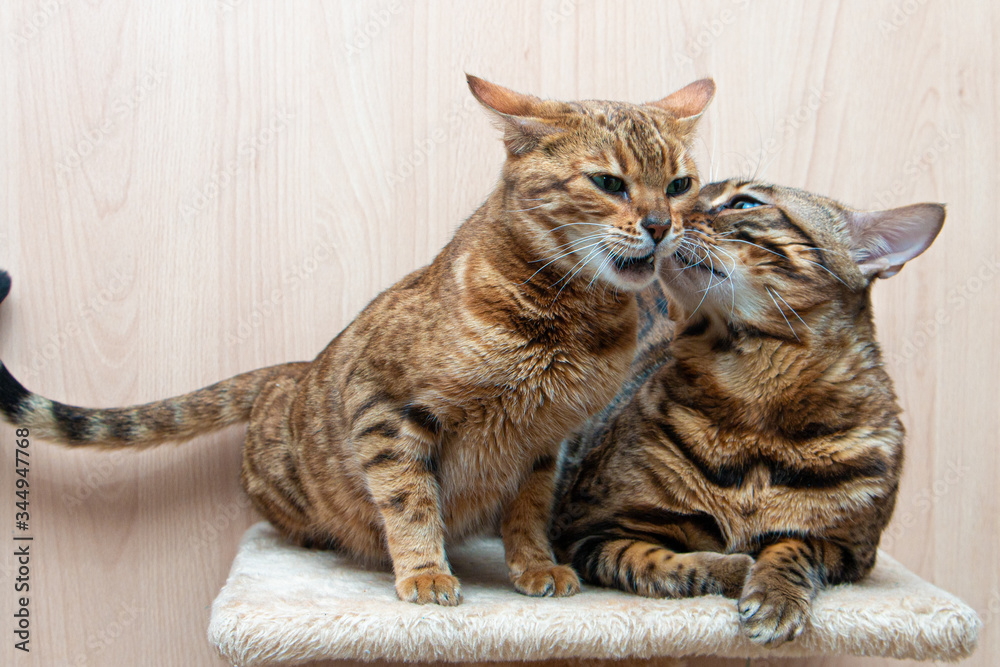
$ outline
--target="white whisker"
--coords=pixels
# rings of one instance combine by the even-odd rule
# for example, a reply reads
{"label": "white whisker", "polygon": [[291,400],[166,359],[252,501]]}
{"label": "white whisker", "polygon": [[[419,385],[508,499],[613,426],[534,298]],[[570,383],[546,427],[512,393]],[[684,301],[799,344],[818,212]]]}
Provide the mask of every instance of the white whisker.
{"label": "white whisker", "polygon": [[607,227],[607,224],[597,223],[576,222],[572,223],[568,223],[554,227],[551,231],[555,231],[567,227],[580,225],[583,226],[590,226]]}
{"label": "white whisker", "polygon": [[[689,267],[701,265],[708,257],[707,249],[695,242],[682,238],[681,243],[681,247],[688,248],[704,252],[704,256],[700,257],[698,261],[694,264],[688,265]],[[694,257],[699,257],[696,253]]]}
{"label": "white whisker", "polygon": [[[757,244],[740,239],[721,239],[726,242],[735,242],[744,243],[753,246],[770,253],[788,260],[786,255],[772,251]],[[821,264],[804,258],[799,258],[803,261],[812,264],[825,271],[847,287],[847,283],[833,272]]]}
{"label": "white whisker", "polygon": [[[591,246],[593,249],[588,252],[586,256],[576,262],[567,272],[564,276],[551,285],[550,288],[553,287],[561,282],[565,281],[564,287],[583,267],[590,258],[603,250],[604,242],[599,242]],[[560,289],[561,294],[562,289]]]}
{"label": "white whisker", "polygon": [[524,209],[519,209],[509,210],[505,211],[509,213],[520,212],[525,212],[538,209],[543,207],[549,204],[549,202],[545,202],[536,206]]}
{"label": "white whisker", "polygon": [[779,311],[793,335],[798,340],[800,340],[798,336],[787,317],[785,315],[781,307],[774,298],[774,297],[769,287],[765,286],[766,293],[768,293],[774,304]]}
{"label": "white whisker", "polygon": [[521,284],[526,284],[530,281],[540,272],[553,263],[563,258],[599,245],[604,241],[598,240],[590,245],[574,248],[552,259],[537,270],[523,282]]}
{"label": "white whisker", "polygon": [[758,154],[757,165],[753,172],[750,180],[754,181],[758,181],[758,173],[760,173],[761,168],[765,155],[764,143],[762,129],[760,124],[759,117],[755,117],[758,130],[759,142],[760,145]]}
{"label": "white whisker", "polygon": [[[731,269],[727,268],[726,273],[727,274],[726,279],[730,282],[732,302],[730,319],[733,317],[735,310],[735,283],[733,278],[733,274],[736,268],[737,258],[716,245],[714,249],[733,260],[733,265]],[[720,257],[720,263],[724,263]],[[725,280],[721,283],[724,284]]]}
{"label": "white whisker", "polygon": [[796,316],[803,325],[811,332],[813,331],[809,326],[794,309],[791,305],[786,302],[776,290],[772,290],[772,288],[768,288],[773,294],[773,296],[777,297],[784,304],[788,307],[792,314]]}
{"label": "white whisker", "polygon": [[[552,249],[557,252],[570,247],[597,239],[602,239],[605,235],[602,233],[594,233],[596,234],[591,234],[557,245]],[[533,260],[536,261],[544,261],[544,258],[539,260]]]}
{"label": "white whisker", "polygon": [[624,250],[619,248],[617,251],[613,250],[607,254],[605,258],[598,267],[594,275],[588,284],[585,289],[588,291],[601,274],[605,267],[614,262],[617,256],[624,252]]}
{"label": "white whisker", "polygon": [[562,292],[579,272],[583,270],[587,263],[593,255],[602,251],[602,248],[598,248],[593,250],[582,260],[576,264],[565,277],[551,286],[553,287],[561,281],[565,281],[563,285],[557,293],[553,300],[553,305],[555,304]]}
{"label": "white whisker", "polygon": [[838,250],[826,248],[811,246],[796,243],[789,245],[794,245],[801,248],[809,250],[814,250],[828,253],[833,254],[837,254],[849,257],[851,256],[850,253],[844,250]]}
{"label": "white whisker", "polygon": [[[707,297],[708,293],[712,287],[712,277],[714,277],[714,273],[711,273],[709,280],[709,285],[704,291],[702,298],[691,315],[692,317],[697,313],[704,301]],[[714,262],[712,262],[711,257],[709,257],[710,267],[714,271]]]}
{"label": "white whisker", "polygon": [[716,149],[718,145],[718,132],[713,132],[713,144],[712,148],[710,161],[711,165],[710,175],[710,179],[713,183],[716,179],[716,174],[715,170],[716,166],[716,162],[715,158],[716,154]]}

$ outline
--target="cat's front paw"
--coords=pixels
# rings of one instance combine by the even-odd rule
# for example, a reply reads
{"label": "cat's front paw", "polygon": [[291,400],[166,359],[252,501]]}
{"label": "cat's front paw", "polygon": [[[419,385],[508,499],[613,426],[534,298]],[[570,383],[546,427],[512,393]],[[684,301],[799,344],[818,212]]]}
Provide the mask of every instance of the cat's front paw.
{"label": "cat's front paw", "polygon": [[540,597],[560,597],[574,595],[580,591],[580,582],[576,573],[571,567],[563,565],[553,565],[528,570],[517,576],[513,577],[514,588],[519,592],[526,595]]}
{"label": "cat's front paw", "polygon": [[438,573],[436,574],[421,574],[407,577],[397,580],[396,585],[397,594],[401,600],[420,604],[435,603],[445,606],[457,606],[462,600],[459,580],[450,574]]}
{"label": "cat's front paw", "polygon": [[738,609],[743,632],[752,642],[769,647],[775,647],[798,637],[808,624],[810,605],[808,596],[782,586],[771,586],[776,582],[756,581],[752,577],[738,602]]}

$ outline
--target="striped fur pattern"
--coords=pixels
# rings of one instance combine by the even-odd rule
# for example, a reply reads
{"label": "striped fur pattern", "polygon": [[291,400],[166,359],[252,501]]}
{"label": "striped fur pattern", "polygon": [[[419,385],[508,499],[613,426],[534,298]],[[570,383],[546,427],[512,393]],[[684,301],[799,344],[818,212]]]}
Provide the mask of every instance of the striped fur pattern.
{"label": "striped fur pattern", "polygon": [[550,529],[557,555],[590,582],[658,598],[719,594],[736,598],[745,634],[755,642],[773,646],[796,637],[807,624],[811,599],[821,587],[861,579],[873,568],[880,536],[893,511],[903,459],[903,430],[892,382],[884,370],[872,320],[870,289],[874,277],[891,275],[930,244],[944,221],[943,207],[928,204],[882,212],[858,212],[807,192],[752,182],[730,181],[706,186],[701,193],[702,218],[693,215],[679,251],[658,265],[660,284],[642,295],[640,349],[620,395],[564,447],[560,476],[563,491]]}
{"label": "striped fur pattern", "polygon": [[561,440],[612,399],[633,357],[637,323],[635,292],[655,281],[654,259],[676,251],[685,216],[697,203],[697,173],[687,150],[696,120],[715,92],[711,81],[699,81],[657,102],[642,105],[593,101],[570,103],[543,101],[469,76],[470,88],[502,128],[508,156],[497,188],[430,265],[416,271],[374,299],[314,361],[254,371],[182,397],[125,409],[81,409],[57,403],[28,392],[5,369],[0,377],[0,409],[9,421],[66,444],[134,448],[187,437],[248,418],[241,481],[258,510],[295,543],[343,550],[367,562],[392,562],[399,598],[420,603],[458,604],[462,593],[446,557],[445,541],[500,528],[512,584],[521,593],[540,596],[573,594],[580,586],[573,569],[555,563],[547,535],[556,458]]}

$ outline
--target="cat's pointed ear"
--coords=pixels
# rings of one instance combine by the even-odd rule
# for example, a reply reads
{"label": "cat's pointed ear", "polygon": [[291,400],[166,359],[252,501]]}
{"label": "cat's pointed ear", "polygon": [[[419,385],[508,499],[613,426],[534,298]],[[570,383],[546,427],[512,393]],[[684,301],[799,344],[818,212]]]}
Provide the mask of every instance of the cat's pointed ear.
{"label": "cat's pointed ear", "polygon": [[467,73],[467,81],[473,96],[494,115],[503,130],[505,146],[512,155],[519,155],[527,152],[534,148],[541,137],[559,132],[559,128],[546,123],[543,119],[545,112],[543,100],[533,96],[519,93]]}
{"label": "cat's pointed ear", "polygon": [[665,110],[675,117],[683,132],[690,132],[715,95],[716,87],[713,79],[706,78],[694,82],[660,100],[646,103],[649,105]]}
{"label": "cat's pointed ear", "polygon": [[879,211],[850,211],[847,216],[848,227],[852,240],[853,257],[866,278],[888,278],[898,273],[905,263],[921,254],[930,246],[942,227],[945,219],[945,207],[939,204],[926,203]]}

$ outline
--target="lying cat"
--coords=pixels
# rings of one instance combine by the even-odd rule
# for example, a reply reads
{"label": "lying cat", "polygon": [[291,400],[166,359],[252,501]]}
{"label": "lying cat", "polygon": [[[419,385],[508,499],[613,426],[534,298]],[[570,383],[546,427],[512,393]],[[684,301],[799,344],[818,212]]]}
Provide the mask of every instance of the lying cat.
{"label": "lying cat", "polygon": [[29,392],[0,366],[0,410],[9,421],[37,436],[75,445],[136,448],[194,436],[249,419],[241,481],[259,511],[297,544],[340,549],[368,561],[392,561],[399,598],[420,603],[459,604],[460,588],[446,558],[445,541],[500,526],[513,587],[528,595],[571,595],[580,582],[571,568],[555,564],[547,536],[555,462],[561,440],[611,399],[624,378],[636,346],[636,292],[655,280],[653,256],[677,250],[685,215],[696,203],[699,177],[687,149],[696,121],[715,93],[711,80],[698,81],[661,100],[643,105],[594,101],[565,103],[519,94],[470,75],[469,88],[503,127],[507,158],[498,186],[430,265],[412,273],[374,299],[314,361],[259,369],[183,396],[125,409],[85,409],[64,405]]}
{"label": "lying cat", "polygon": [[565,446],[561,475],[565,492],[553,518],[553,543],[561,562],[571,562],[586,581],[654,597],[680,597],[717,593],[736,598],[744,632],[752,641],[773,646],[798,636],[807,623],[812,598],[824,586],[860,580],[873,568],[880,536],[893,511],[903,458],[903,430],[892,382],[884,370],[872,320],[870,290],[875,277],[887,278],[929,247],[944,222],[944,207],[928,203],[877,212],[855,212],[829,199],[797,190],[741,180],[706,185],[699,197],[704,221],[690,220],[680,249],[657,264],[662,289],[642,294],[640,348],[625,386],[612,404]]}

